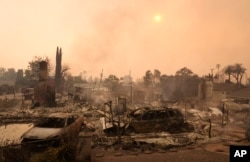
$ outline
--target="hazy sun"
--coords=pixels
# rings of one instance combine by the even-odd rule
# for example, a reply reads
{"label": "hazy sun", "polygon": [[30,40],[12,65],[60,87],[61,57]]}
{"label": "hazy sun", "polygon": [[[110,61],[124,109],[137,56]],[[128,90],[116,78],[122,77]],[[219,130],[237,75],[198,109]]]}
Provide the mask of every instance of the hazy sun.
{"label": "hazy sun", "polygon": [[161,15],[158,14],[154,16],[154,21],[156,22],[160,22],[162,18]]}

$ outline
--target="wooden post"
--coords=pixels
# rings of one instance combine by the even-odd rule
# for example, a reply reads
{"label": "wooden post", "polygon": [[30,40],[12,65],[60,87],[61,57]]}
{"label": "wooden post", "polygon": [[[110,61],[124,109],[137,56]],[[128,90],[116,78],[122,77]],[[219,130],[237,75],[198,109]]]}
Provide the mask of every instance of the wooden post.
{"label": "wooden post", "polygon": [[15,96],[16,92],[15,94],[15,89],[14,87],[13,92],[14,99],[16,99],[16,94]]}
{"label": "wooden post", "polygon": [[212,124],[211,123],[211,119],[209,118],[208,122],[209,120],[209,138],[211,138],[211,130]]}
{"label": "wooden post", "polygon": [[187,103],[185,103],[185,109],[184,120],[186,123],[187,118],[186,107]]}
{"label": "wooden post", "polygon": [[118,144],[122,143],[121,142],[121,137],[120,124],[120,115],[118,115],[118,127],[117,131],[118,137]]}
{"label": "wooden post", "polygon": [[106,104],[104,104],[104,109],[103,107],[104,115],[104,122],[105,130],[107,128],[106,123],[106,113],[105,108]]}
{"label": "wooden post", "polygon": [[225,103],[223,101],[222,114],[222,121],[221,125],[223,128],[224,124],[224,114],[225,110],[224,107]]}
{"label": "wooden post", "polygon": [[226,110],[227,113],[226,116],[227,114],[226,118],[227,123],[229,119],[229,110]]}

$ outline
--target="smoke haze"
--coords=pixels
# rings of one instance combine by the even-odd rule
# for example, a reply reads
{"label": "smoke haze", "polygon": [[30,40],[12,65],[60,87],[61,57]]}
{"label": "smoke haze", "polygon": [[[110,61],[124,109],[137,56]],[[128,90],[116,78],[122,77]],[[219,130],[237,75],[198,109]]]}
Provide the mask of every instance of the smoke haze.
{"label": "smoke haze", "polygon": [[[242,63],[247,69],[248,74],[250,69],[249,65],[250,39],[250,1],[246,0],[237,1],[233,0],[180,0],[176,1],[164,0],[129,0],[125,1],[121,0],[98,0],[88,1],[77,0],[73,1],[59,0],[49,1],[27,0],[21,1],[15,0],[11,1],[5,0],[1,0],[0,3],[0,42],[1,46],[0,51],[1,55],[0,66],[19,68],[26,68],[30,60],[37,55],[42,56],[46,55],[55,63],[56,46],[61,46],[63,51],[62,61],[70,65],[72,74],[78,74],[85,70],[88,75],[99,76],[103,68],[105,75],[114,74],[120,76],[127,75],[131,69],[133,78],[139,78],[143,76],[147,70],[159,69],[164,74],[173,74],[178,70],[185,66],[191,69],[195,73],[199,75],[205,75],[209,73],[211,68],[215,68],[216,64],[220,64],[223,67],[229,64]],[[157,14],[161,15],[161,21],[155,22],[153,17]]]}

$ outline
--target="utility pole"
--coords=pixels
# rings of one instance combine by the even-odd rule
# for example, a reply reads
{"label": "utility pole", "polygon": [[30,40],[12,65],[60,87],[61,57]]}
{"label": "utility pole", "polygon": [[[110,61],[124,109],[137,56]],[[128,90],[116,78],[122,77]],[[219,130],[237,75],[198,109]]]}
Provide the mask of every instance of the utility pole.
{"label": "utility pole", "polygon": [[98,90],[100,89],[100,86],[102,82],[103,72],[103,68],[102,71],[100,75],[100,80]]}

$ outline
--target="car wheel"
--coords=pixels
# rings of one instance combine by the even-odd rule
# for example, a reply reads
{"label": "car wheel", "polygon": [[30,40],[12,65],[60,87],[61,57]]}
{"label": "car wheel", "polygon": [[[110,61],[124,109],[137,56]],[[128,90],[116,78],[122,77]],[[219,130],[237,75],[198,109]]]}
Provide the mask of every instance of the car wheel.
{"label": "car wheel", "polygon": [[126,134],[128,135],[136,133],[136,132],[135,128],[131,127],[128,127],[126,130]]}
{"label": "car wheel", "polygon": [[61,143],[61,140],[59,139],[55,139],[57,140],[53,140],[51,143],[51,146],[57,148],[55,147],[59,147]]}
{"label": "car wheel", "polygon": [[168,130],[169,133],[180,133],[181,131],[179,126],[177,125],[173,125],[169,127]]}

